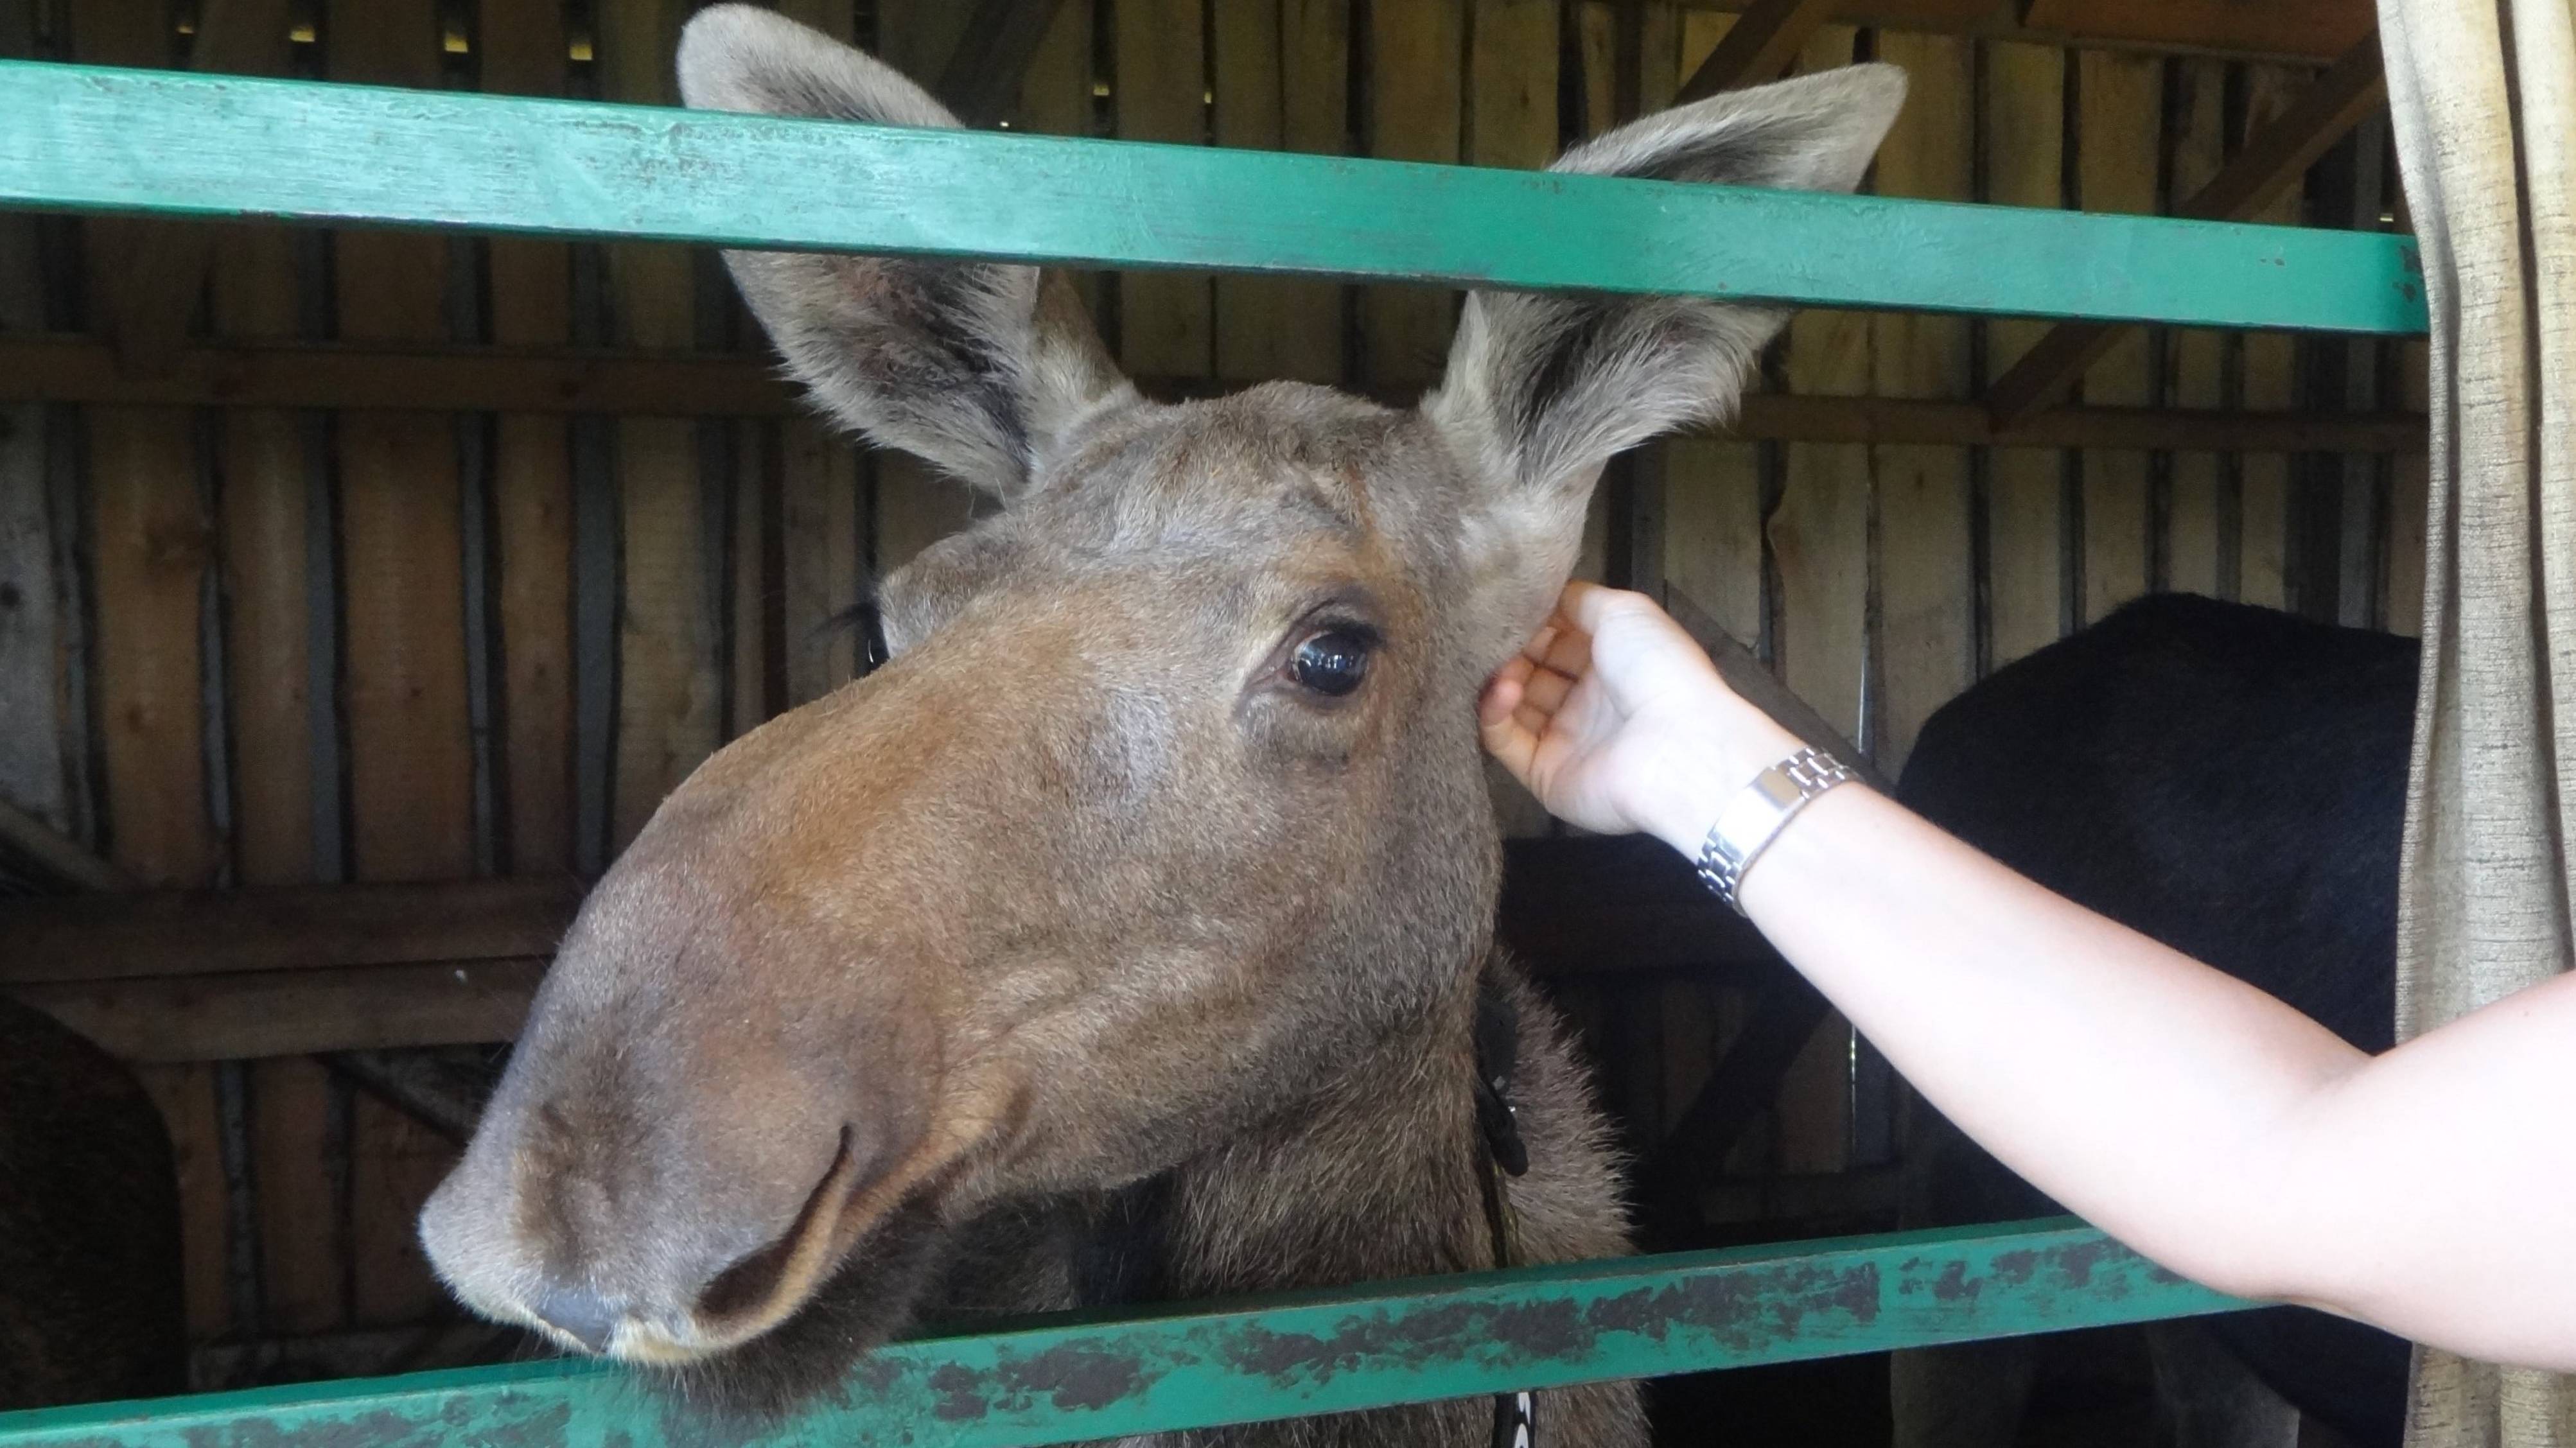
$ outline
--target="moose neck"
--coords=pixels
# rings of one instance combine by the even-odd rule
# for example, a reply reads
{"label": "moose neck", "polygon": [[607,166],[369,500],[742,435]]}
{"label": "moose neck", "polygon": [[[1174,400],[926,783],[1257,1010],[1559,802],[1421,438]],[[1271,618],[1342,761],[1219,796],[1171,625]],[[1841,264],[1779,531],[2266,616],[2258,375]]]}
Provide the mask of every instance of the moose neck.
{"label": "moose neck", "polygon": [[1474,1110],[1473,981],[1412,1030],[1384,1039],[1316,1096],[1176,1168],[1162,1186],[1160,1288],[1177,1297],[1275,1290],[1492,1266],[1492,1248],[1478,1184],[1486,1150]]}

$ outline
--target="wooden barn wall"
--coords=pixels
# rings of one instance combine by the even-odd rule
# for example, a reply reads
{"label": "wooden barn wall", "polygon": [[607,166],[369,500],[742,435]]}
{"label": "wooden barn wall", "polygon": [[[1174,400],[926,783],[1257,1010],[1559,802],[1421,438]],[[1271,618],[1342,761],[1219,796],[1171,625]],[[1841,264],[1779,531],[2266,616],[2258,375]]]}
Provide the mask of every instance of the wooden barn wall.
{"label": "wooden barn wall", "polygon": [[[973,516],[972,500],[914,460],[855,448],[812,420],[50,406],[0,400],[0,794],[155,888],[598,872],[675,782],[728,737],[852,678],[859,640],[834,618],[880,575]],[[1929,712],[1976,678],[2151,588],[2190,589],[2411,631],[2421,601],[2423,470],[2384,458],[1743,442],[1710,435],[1667,442],[1613,467],[1582,554],[1587,575],[1687,597],[1893,774]],[[1675,92],[1733,20],[1650,0],[1065,0],[1008,123],[1041,131],[1524,167]],[[0,331],[91,333],[144,375],[188,337],[596,346],[754,355],[763,345],[710,256],[669,247],[0,217]],[[457,1144],[311,1057],[149,1064],[185,1176],[193,1332],[208,1345],[409,1331],[447,1312],[411,1238],[411,1217]],[[1799,71],[1876,57],[1905,65],[1914,93],[1870,183],[1885,194],[2151,212],[2194,190],[2308,79],[2278,66],[1828,27],[1798,54]],[[0,0],[0,53],[651,102],[672,100],[669,55],[688,0]],[[1294,377],[1408,394],[1436,378],[1457,306],[1449,291],[1166,275],[1083,278],[1108,342],[1134,373],[1164,382]],[[2232,409],[2423,407],[2420,347],[2211,333],[2135,332],[2082,383],[2086,402]],[[1805,394],[1972,399],[2046,329],[2031,322],[1807,313],[1768,359],[1759,386]],[[1602,1085],[1641,1146],[1668,1125],[1749,1011],[1741,990],[1624,974],[1559,987],[1606,1068]],[[1769,1121],[1736,1149],[1734,1215],[1791,1210],[1805,1181],[1888,1160],[1891,1083],[1839,1023],[1802,1054]],[[935,80],[971,7],[937,0],[780,0],[782,9]],[[2366,126],[2268,219],[2371,226],[2396,209],[2382,127]],[[1513,832],[1546,832],[1544,815],[1498,779],[1498,809]]]}

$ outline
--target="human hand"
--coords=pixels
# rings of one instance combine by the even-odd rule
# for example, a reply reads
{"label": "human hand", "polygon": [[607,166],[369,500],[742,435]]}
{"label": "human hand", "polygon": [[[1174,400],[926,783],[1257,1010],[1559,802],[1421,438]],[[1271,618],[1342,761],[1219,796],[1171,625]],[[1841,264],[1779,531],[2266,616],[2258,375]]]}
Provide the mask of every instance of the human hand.
{"label": "human hand", "polygon": [[1687,854],[1695,853],[1721,808],[1753,775],[1798,749],[1798,740],[1727,687],[1700,646],[1649,598],[1578,581],[1568,584],[1555,612],[1520,654],[1494,673],[1478,704],[1483,745],[1555,815],[1577,826],[1604,833],[1649,832]]}

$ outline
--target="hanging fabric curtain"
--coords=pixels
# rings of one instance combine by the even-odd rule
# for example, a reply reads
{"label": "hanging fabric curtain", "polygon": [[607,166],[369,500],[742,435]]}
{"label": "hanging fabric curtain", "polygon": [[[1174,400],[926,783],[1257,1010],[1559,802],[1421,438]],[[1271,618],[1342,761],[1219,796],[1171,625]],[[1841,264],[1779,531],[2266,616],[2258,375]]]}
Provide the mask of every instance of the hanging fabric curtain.
{"label": "hanging fabric curtain", "polygon": [[[2569,0],[2379,0],[2395,137],[2422,256],[2431,317],[2430,472],[2424,663],[2402,865],[2397,992],[2399,1037],[2418,1034],[2570,967],[2576,953],[2566,830],[2576,798],[2576,487],[2576,61]],[[2417,1353],[2409,1448],[2576,1448],[2576,1380]],[[2557,1124],[2567,1103],[2532,1103],[2535,1119]]]}

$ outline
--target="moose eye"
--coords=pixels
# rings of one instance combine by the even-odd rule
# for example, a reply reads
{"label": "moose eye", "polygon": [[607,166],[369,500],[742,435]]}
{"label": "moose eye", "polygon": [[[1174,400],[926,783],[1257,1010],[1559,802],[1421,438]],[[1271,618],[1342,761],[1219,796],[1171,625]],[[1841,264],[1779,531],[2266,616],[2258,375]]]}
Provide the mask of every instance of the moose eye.
{"label": "moose eye", "polygon": [[1304,639],[1293,655],[1290,667],[1295,680],[1306,689],[1330,697],[1345,697],[1357,689],[1365,678],[1373,638],[1359,629],[1333,628]]}

